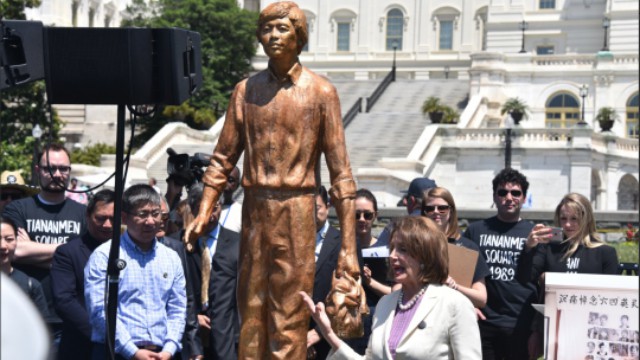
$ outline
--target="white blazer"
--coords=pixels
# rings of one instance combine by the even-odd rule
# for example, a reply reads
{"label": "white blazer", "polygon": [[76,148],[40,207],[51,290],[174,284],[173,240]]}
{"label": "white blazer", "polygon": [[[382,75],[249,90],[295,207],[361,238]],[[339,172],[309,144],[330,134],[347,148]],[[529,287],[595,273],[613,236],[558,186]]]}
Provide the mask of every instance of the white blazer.
{"label": "white blazer", "polygon": [[[441,285],[430,284],[397,347],[395,360],[416,360],[447,359],[478,360],[482,359],[480,336],[474,307],[466,297],[457,291]],[[381,298],[377,305],[373,320],[372,331],[367,350],[364,357],[356,353],[343,342],[337,351],[329,356],[329,360],[374,359],[393,360],[388,344],[400,292],[396,291]]]}

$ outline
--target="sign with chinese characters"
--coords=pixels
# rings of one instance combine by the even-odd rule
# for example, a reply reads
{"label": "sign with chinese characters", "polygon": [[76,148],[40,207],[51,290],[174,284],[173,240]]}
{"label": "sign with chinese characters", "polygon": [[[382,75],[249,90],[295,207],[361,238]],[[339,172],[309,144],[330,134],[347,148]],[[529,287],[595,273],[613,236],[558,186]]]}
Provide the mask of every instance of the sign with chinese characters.
{"label": "sign with chinese characters", "polygon": [[618,360],[639,359],[639,309],[638,276],[632,276],[565,274],[558,274],[546,273],[545,312],[545,324],[549,325],[545,330],[545,359],[610,360]]}

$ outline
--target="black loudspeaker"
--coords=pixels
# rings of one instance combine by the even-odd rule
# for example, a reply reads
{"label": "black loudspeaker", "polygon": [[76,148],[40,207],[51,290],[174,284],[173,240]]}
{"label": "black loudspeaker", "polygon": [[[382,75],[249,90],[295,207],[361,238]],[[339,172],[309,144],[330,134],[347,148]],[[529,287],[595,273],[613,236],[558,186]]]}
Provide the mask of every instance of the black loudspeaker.
{"label": "black loudspeaker", "polygon": [[201,41],[199,33],[173,28],[171,29],[153,29],[156,53],[158,74],[156,86],[159,98],[165,100],[160,103],[171,104],[180,104],[191,96],[202,84],[201,51]]}
{"label": "black loudspeaker", "polygon": [[41,22],[32,21],[10,20],[1,20],[0,25],[0,90],[10,87],[17,86],[45,78],[45,72],[43,58],[43,26]]}
{"label": "black loudspeaker", "polygon": [[180,29],[104,28],[59,28],[49,27],[44,29],[46,83],[49,102],[56,104],[152,104],[159,103],[177,105],[188,99],[202,84],[199,34]]}

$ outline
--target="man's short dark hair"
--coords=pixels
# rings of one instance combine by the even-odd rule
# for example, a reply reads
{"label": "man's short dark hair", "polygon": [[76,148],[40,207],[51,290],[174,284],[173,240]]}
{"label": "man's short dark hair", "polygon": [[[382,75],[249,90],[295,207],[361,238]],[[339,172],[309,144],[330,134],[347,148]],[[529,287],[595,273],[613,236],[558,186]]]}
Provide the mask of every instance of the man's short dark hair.
{"label": "man's short dark hair", "polygon": [[329,200],[328,193],[325,187],[321,185],[318,189],[316,196],[319,196],[325,205],[326,206],[330,205],[329,204]]}
{"label": "man's short dark hair", "polygon": [[131,186],[124,192],[122,202],[122,211],[129,213],[144,205],[149,204],[160,206],[161,202],[160,195],[150,186],[146,184],[137,184]]}
{"label": "man's short dark hair", "polygon": [[524,196],[526,196],[528,191],[529,183],[526,177],[515,169],[507,168],[500,171],[494,178],[492,182],[493,184],[493,193],[495,193],[500,185],[503,185],[507,183],[512,183],[520,185]]}
{"label": "man's short dark hair", "polygon": [[372,202],[374,210],[376,213],[378,210],[377,201],[375,197],[371,191],[365,188],[362,188],[358,190],[357,189],[355,199],[362,198],[364,198]]}
{"label": "man's short dark hair", "polygon": [[45,145],[42,150],[42,151],[39,152],[37,160],[41,166],[46,166],[46,162],[47,160],[45,156],[44,163],[39,162],[42,160],[46,153],[51,152],[59,152],[61,151],[66,153],[70,160],[71,157],[69,152],[62,144],[52,143],[51,144]]}
{"label": "man's short dark hair", "polygon": [[93,196],[89,201],[87,205],[86,214],[93,214],[94,211],[98,202],[103,202],[106,204],[114,203],[115,199],[115,192],[109,189],[105,189],[100,191],[93,195]]}

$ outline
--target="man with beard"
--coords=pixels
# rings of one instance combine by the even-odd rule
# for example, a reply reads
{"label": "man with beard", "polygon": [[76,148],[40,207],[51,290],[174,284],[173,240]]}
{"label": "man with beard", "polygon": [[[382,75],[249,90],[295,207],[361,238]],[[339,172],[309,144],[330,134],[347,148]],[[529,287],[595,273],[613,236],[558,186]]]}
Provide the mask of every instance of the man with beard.
{"label": "man with beard", "polygon": [[115,193],[111,190],[102,190],[95,194],[92,199],[88,202],[86,215],[87,231],[80,236],[57,248],[53,257],[51,269],[51,280],[55,307],[63,321],[63,330],[57,359],[66,360],[84,360],[89,358],[91,353],[91,327],[88,313],[85,307],[84,288],[84,268],[91,254],[99,245],[112,238],[113,228]]}
{"label": "man with beard", "polygon": [[47,145],[38,158],[39,162],[35,167],[39,180],[41,192],[36,195],[11,202],[3,211],[3,216],[12,219],[18,228],[18,239],[14,263],[20,270],[40,281],[43,287],[49,310],[49,315],[46,320],[52,334],[53,342],[53,350],[57,351],[62,331],[62,321],[54,311],[50,274],[50,267],[54,253],[58,246],[67,242],[71,238],[79,235],[86,229],[85,218],[85,212],[86,206],[65,198],[65,189],[69,183],[71,169],[69,152],[59,144]]}

